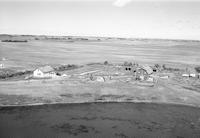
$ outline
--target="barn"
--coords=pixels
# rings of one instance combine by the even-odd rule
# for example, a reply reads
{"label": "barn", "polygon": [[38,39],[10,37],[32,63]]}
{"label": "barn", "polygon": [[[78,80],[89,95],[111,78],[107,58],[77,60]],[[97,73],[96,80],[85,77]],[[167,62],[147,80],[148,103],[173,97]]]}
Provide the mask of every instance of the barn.
{"label": "barn", "polygon": [[136,79],[141,80],[147,80],[149,78],[149,74],[150,76],[153,72],[153,69],[150,67],[146,65],[142,66],[141,66],[137,68],[136,73]]}

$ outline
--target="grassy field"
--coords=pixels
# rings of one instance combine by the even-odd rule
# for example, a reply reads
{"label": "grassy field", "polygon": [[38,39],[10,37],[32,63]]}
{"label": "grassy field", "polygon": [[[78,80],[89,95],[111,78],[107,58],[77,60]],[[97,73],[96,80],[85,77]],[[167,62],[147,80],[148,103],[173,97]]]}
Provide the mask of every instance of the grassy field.
{"label": "grassy field", "polygon": [[7,60],[3,61],[0,61],[2,63],[4,63],[5,67],[13,67],[21,69],[25,69],[32,68],[46,64],[83,64],[93,62],[102,62],[106,60],[113,62],[135,61],[141,63],[160,63],[164,64],[168,63],[185,64],[199,64],[200,58],[199,54],[200,52],[200,42],[194,41],[182,41],[160,40],[120,40],[112,39],[106,40],[104,39],[100,41],[91,41],[87,40],[83,41],[69,41],[47,40],[30,40],[26,43],[0,42],[0,60],[4,58]]}

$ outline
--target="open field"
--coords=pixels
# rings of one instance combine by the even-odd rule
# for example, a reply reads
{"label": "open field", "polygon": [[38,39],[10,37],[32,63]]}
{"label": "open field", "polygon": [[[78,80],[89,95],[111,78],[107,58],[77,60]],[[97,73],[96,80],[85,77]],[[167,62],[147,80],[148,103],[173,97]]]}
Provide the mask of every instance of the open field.
{"label": "open field", "polygon": [[33,68],[46,64],[84,64],[92,62],[102,62],[106,60],[112,62],[116,62],[133,61],[141,63],[165,63],[188,64],[192,65],[195,64],[199,64],[200,58],[199,54],[200,52],[200,47],[199,49],[200,42],[196,41],[180,41],[164,40],[132,39],[134,40],[128,39],[110,39],[100,38],[100,40],[76,40],[78,39],[67,41],[69,40],[44,40],[46,39],[38,40],[30,40],[26,43],[14,43],[10,42],[8,43],[4,42],[0,42],[0,59],[5,58],[6,60],[0,62],[4,63],[5,67],[15,67],[20,69],[24,69]]}

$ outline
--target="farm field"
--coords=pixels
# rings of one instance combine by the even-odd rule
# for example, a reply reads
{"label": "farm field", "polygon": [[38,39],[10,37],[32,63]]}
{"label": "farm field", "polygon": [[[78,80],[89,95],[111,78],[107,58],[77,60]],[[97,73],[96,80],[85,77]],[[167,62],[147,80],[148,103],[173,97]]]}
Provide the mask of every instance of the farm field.
{"label": "farm field", "polygon": [[133,61],[141,63],[160,63],[164,64],[171,63],[189,65],[199,64],[200,56],[199,57],[200,50],[199,46],[200,42],[196,41],[182,41],[160,40],[139,40],[135,39],[131,40],[126,40],[111,39],[107,40],[103,39],[100,41],[88,41],[90,40],[80,41],[76,40],[72,41],[46,40],[30,40],[26,43],[0,42],[0,59],[6,58],[6,61],[1,61],[5,66],[9,68],[14,67],[20,69],[35,68],[42,65],[47,64],[83,64],[95,62],[102,62],[106,60],[110,62],[116,62]]}

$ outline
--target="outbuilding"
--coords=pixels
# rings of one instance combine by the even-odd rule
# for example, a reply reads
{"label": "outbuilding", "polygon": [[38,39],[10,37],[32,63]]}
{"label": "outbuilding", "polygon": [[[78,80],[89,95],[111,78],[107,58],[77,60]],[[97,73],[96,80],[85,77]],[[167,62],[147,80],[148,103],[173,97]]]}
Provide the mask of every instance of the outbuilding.
{"label": "outbuilding", "polygon": [[136,79],[141,80],[147,80],[149,78],[149,74],[150,76],[153,72],[153,70],[150,66],[144,65],[145,66],[141,66],[137,68],[136,73]]}

